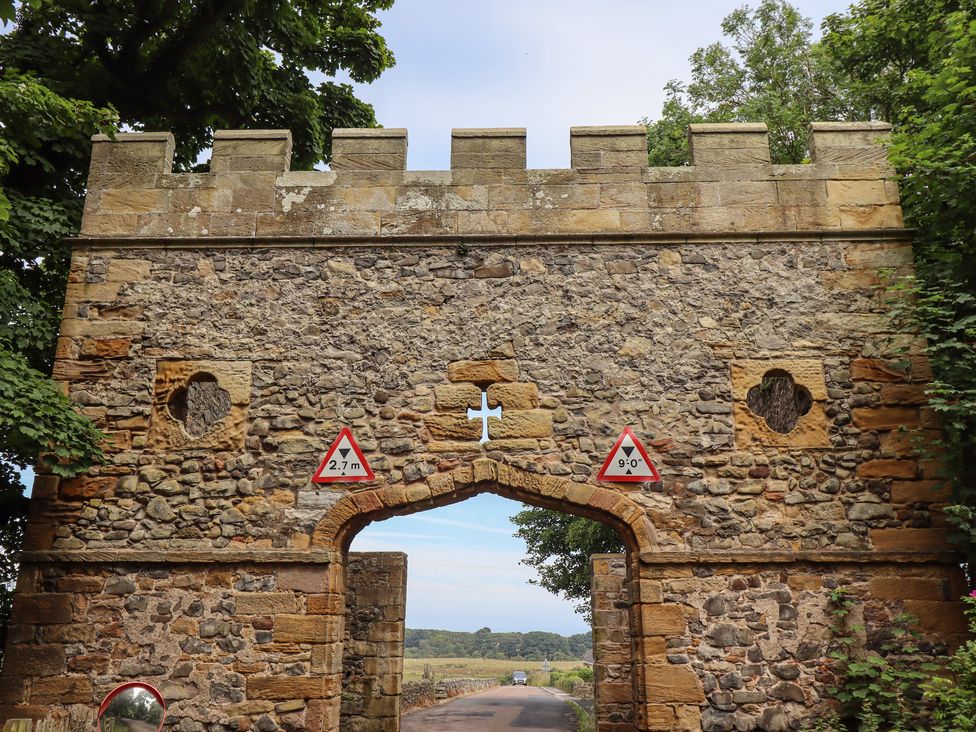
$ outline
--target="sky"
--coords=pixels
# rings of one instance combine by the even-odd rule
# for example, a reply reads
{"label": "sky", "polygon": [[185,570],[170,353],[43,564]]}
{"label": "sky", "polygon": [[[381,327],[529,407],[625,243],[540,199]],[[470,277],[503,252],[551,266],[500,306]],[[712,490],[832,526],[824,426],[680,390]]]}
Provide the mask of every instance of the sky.
{"label": "sky", "polygon": [[[580,125],[635,124],[645,117],[654,118],[662,109],[664,85],[671,79],[689,78],[688,58],[696,49],[721,39],[721,19],[744,2],[710,0],[675,2],[664,0],[436,0],[397,0],[391,10],[379,13],[383,33],[398,62],[371,85],[354,85],[360,98],[373,104],[382,126],[408,128],[408,168],[415,170],[449,169],[450,131],[452,127],[526,127],[528,168],[561,168],[569,166],[569,128]],[[794,0],[794,4],[818,26],[825,15],[847,9],[850,0]]]}

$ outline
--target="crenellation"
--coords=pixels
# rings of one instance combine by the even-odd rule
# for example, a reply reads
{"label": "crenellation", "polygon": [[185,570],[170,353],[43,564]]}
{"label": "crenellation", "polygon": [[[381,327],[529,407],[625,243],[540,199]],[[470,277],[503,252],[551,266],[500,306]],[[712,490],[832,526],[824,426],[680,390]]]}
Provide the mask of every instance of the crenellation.
{"label": "crenellation", "polygon": [[771,164],[771,159],[767,127],[765,123],[705,123],[689,125],[689,146],[693,166],[730,166]]}
{"label": "crenellation", "polygon": [[377,128],[373,129],[337,129],[333,131],[333,141],[331,167],[333,171],[393,170],[406,170],[407,156],[407,130],[400,128]]}
{"label": "crenellation", "polygon": [[173,139],[168,133],[125,133],[113,140],[97,135],[82,236],[215,239],[231,237],[405,237],[436,233],[442,236],[512,236],[597,232],[607,234],[695,234],[729,231],[866,231],[901,227],[898,191],[883,156],[884,125],[818,124],[811,127],[811,165],[774,165],[769,162],[768,134],[762,124],[693,124],[689,130],[694,165],[674,168],[647,168],[646,130],[641,126],[573,127],[570,134],[572,168],[561,170],[525,170],[525,129],[453,129],[451,171],[406,171],[407,132],[402,129],[335,130],[333,171],[289,171],[290,135],[287,131],[216,131],[210,173],[170,173]]}
{"label": "crenellation", "polygon": [[467,170],[518,169],[523,171],[526,167],[526,130],[522,128],[454,128],[451,134],[451,170]]}

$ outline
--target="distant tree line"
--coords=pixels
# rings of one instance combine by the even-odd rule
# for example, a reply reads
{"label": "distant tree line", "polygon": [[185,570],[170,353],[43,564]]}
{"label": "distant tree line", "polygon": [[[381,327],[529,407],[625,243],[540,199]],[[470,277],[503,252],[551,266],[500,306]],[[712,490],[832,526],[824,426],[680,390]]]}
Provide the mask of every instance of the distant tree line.
{"label": "distant tree line", "polygon": [[496,633],[486,627],[474,632],[465,632],[427,629],[405,629],[404,656],[410,658],[464,658],[509,659],[533,661],[554,660],[577,660],[592,647],[592,634],[588,632],[569,636],[563,636],[555,633],[536,631],[524,633],[518,632]]}

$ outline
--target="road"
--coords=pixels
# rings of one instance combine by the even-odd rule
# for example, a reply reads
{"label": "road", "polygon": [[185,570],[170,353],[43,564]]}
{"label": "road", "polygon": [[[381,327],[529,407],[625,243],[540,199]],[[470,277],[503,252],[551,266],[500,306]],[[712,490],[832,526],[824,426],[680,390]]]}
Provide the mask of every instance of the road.
{"label": "road", "polygon": [[407,713],[401,717],[401,732],[500,732],[508,730],[518,730],[522,732],[568,732],[577,728],[575,715],[566,703],[544,690],[529,686],[505,686],[458,698],[436,707]]}

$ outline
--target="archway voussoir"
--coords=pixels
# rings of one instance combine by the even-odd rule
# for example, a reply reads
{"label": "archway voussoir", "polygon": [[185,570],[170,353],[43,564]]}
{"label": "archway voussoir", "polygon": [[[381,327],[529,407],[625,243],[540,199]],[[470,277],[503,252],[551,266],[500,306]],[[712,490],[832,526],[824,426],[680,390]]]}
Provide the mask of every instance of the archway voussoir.
{"label": "archway voussoir", "polygon": [[566,481],[569,483],[566,490],[566,500],[574,504],[581,506],[588,506],[591,498],[596,490],[595,486],[570,481]]}
{"label": "archway voussoir", "polygon": [[455,490],[455,481],[453,473],[438,473],[428,477],[427,482],[430,492],[430,496],[435,497],[447,494]]}
{"label": "archway voussoir", "polygon": [[475,482],[473,466],[469,465],[465,465],[455,469],[450,473],[456,486],[464,486],[469,485]]}
{"label": "archway voussoir", "polygon": [[419,482],[408,484],[405,488],[406,501],[411,504],[418,503],[429,500],[432,495],[430,487],[425,483]]}
{"label": "archway voussoir", "polygon": [[385,507],[392,508],[397,508],[409,503],[406,490],[402,485],[382,487],[379,492],[379,497]]}
{"label": "archway voussoir", "polygon": [[376,489],[373,489],[351,494],[350,497],[354,503],[359,513],[365,513],[381,509],[384,505]]}
{"label": "archway voussoir", "polygon": [[486,458],[480,458],[473,461],[472,465],[474,480],[475,483],[490,481],[494,481],[498,479],[498,470],[499,464],[494,460]]}
{"label": "archway voussoir", "polygon": [[562,500],[566,498],[568,489],[572,485],[571,481],[554,476],[543,476],[540,481],[540,493],[547,497]]}

